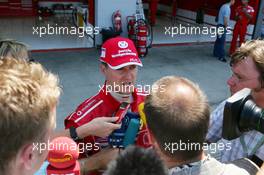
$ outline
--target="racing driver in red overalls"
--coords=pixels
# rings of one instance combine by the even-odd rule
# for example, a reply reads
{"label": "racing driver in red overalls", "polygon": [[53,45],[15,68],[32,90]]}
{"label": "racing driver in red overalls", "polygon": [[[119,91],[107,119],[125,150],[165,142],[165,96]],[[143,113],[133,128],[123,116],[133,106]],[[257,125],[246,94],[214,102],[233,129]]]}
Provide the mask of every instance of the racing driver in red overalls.
{"label": "racing driver in red overalls", "polygon": [[[89,98],[79,105],[75,111],[65,119],[65,127],[68,128],[72,127],[76,128],[89,122],[95,118],[100,117],[113,117],[122,102],[127,102],[131,105],[130,112],[139,112],[139,107],[144,101],[146,94],[137,89],[132,87],[135,87],[138,66],[142,66],[142,63],[138,56],[136,49],[132,41],[126,38],[117,37],[108,40],[102,45],[100,60],[100,70],[105,78],[105,82],[102,87],[98,86],[99,91],[96,95]],[[86,162],[84,164],[88,170],[96,170],[104,168],[107,165],[100,165],[102,164],[106,164],[115,157],[118,152],[114,151],[117,149],[109,148],[108,139],[93,136],[89,136],[77,141],[85,143],[93,144],[93,148],[86,150],[84,154],[81,155],[81,158],[86,158]],[[151,146],[150,136],[145,122],[144,121],[136,139],[136,145],[147,148]]]}
{"label": "racing driver in red overalls", "polygon": [[237,47],[237,40],[239,35],[239,47],[245,40],[245,36],[247,32],[247,27],[251,19],[253,18],[254,14],[254,8],[248,5],[248,1],[250,0],[241,0],[242,4],[242,5],[237,7],[236,11],[236,15],[235,18],[237,21],[234,27],[233,36],[231,43],[229,54],[230,53],[231,56],[232,54],[236,49]]}

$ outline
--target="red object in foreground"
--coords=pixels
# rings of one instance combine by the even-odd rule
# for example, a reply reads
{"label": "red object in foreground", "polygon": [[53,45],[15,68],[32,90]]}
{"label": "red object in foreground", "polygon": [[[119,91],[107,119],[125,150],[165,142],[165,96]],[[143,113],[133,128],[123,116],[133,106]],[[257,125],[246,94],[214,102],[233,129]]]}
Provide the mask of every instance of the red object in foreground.
{"label": "red object in foreground", "polygon": [[128,111],[130,107],[130,104],[125,102],[121,103],[121,104],[118,111],[116,112],[115,116],[118,117],[118,120],[115,122],[119,124],[119,122],[120,124],[122,120]]}
{"label": "red object in foreground", "polygon": [[74,175],[80,175],[80,166],[78,161],[77,161],[79,154],[79,150],[77,144],[71,139],[67,137],[58,137],[53,140],[48,146],[49,150],[48,157],[49,166],[47,168],[47,174],[50,175],[54,174],[59,175],[69,174]]}

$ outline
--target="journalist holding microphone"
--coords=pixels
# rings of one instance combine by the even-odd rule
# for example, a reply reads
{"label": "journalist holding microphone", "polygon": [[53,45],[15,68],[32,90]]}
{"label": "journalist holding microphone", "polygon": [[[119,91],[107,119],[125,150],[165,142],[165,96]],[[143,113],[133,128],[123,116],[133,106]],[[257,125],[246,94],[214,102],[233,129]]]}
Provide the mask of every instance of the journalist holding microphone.
{"label": "journalist holding microphone", "polygon": [[42,143],[47,143],[55,126],[56,105],[60,94],[60,89],[58,85],[58,78],[54,75],[48,72],[38,63],[28,63],[27,61],[20,59],[5,58],[5,59],[0,60],[0,106],[0,134],[1,138],[0,159],[0,175],[32,175],[41,165],[46,158],[48,150],[44,150],[41,152],[33,147],[33,143],[41,142]]}

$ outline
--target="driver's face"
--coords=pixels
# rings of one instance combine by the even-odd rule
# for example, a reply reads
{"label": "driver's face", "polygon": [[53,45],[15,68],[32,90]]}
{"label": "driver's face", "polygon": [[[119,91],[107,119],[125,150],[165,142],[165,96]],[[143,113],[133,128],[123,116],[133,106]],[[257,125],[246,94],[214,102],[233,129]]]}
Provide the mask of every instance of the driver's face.
{"label": "driver's face", "polygon": [[134,86],[136,82],[137,74],[137,70],[138,70],[136,65],[132,65],[126,66],[122,68],[115,70],[107,66],[101,65],[101,70],[105,77],[107,85],[110,85],[115,92],[122,94],[128,94],[132,93]]}

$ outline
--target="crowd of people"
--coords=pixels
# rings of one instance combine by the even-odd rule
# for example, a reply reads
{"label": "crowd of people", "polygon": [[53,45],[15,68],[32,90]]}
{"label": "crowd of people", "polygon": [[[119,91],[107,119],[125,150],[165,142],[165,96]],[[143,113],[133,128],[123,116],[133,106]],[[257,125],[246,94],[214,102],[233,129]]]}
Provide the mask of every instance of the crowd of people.
{"label": "crowd of people", "polygon": [[[234,26],[232,39],[229,51],[229,55],[233,54],[237,47],[237,41],[239,37],[239,45],[240,47],[242,43],[244,43],[246,35],[248,30],[248,26],[253,19],[255,15],[255,13],[254,8],[249,5],[249,0],[241,0],[241,6],[238,6],[235,10],[235,18],[236,22]],[[217,17],[217,28],[223,28],[224,32],[223,33],[219,32],[216,39],[213,52],[214,57],[217,57],[220,61],[224,62],[228,62],[227,61],[225,57],[226,56],[225,51],[225,45],[227,30],[230,26],[231,6],[235,5],[235,0],[226,0],[226,3],[222,5],[220,9],[219,10]]]}
{"label": "crowd of people", "polygon": [[[47,157],[48,150],[40,152],[33,148],[35,143],[48,143],[51,139],[61,136],[69,137],[77,143],[92,144],[79,157],[82,174],[133,175],[155,174],[162,175],[183,175],[188,174],[199,175],[232,174],[247,175],[252,173],[249,169],[237,165],[235,161],[246,158],[250,164],[261,167],[264,157],[264,134],[254,130],[245,132],[238,138],[231,140],[225,140],[222,136],[225,100],[211,113],[207,97],[197,84],[185,78],[174,75],[163,77],[155,82],[152,90],[149,94],[141,91],[135,87],[136,83],[138,68],[142,63],[133,42],[127,38],[117,37],[108,40],[102,45],[99,68],[105,79],[104,83],[98,93],[82,102],[74,111],[65,118],[65,129],[55,132],[56,122],[56,108],[61,92],[58,76],[48,71],[39,63],[31,59],[26,45],[14,40],[4,40],[0,42],[0,135],[2,139],[0,149],[0,174],[7,175],[31,175],[38,170]],[[244,88],[251,88],[253,100],[259,107],[264,108],[264,40],[252,40],[244,43],[232,53],[230,64],[233,73],[227,82],[232,95]],[[134,145],[123,150],[109,145],[108,136],[115,130],[120,128],[121,124],[116,122],[119,118],[115,115],[123,103],[129,104],[129,111],[140,114],[140,126]],[[220,9],[219,16],[219,27],[228,25],[228,15],[230,15],[230,6],[235,2],[231,0]],[[207,149],[212,144],[229,145],[229,149],[219,149],[217,158]],[[243,8],[237,11],[238,15],[244,12]],[[222,43],[224,39],[219,38],[218,42]],[[215,46],[216,50],[224,47]]]}

